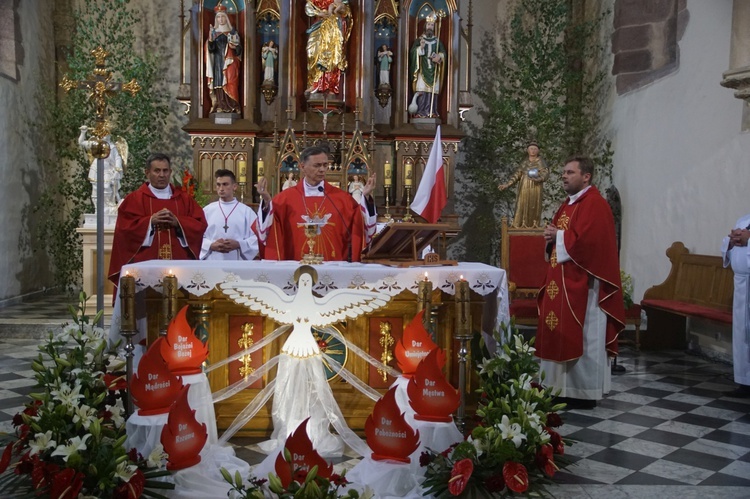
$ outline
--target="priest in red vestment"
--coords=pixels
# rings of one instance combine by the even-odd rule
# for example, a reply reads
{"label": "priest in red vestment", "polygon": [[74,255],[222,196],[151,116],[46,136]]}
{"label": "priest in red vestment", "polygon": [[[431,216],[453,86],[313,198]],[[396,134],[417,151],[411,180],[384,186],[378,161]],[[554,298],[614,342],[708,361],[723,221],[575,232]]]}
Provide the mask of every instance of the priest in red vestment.
{"label": "priest in red vestment", "polygon": [[[322,254],[324,261],[360,261],[362,250],[366,241],[364,218],[369,215],[362,213],[365,209],[346,192],[326,182],[325,178],[329,163],[328,151],[324,148],[313,146],[306,149],[300,154],[302,181],[274,196],[270,206],[261,205],[261,238],[265,246],[264,258],[272,260],[300,260],[309,250],[303,224],[310,223],[318,225],[313,253]],[[365,193],[369,194],[374,187],[374,174],[365,187]],[[265,183],[259,184],[259,193],[265,194]],[[374,204],[371,208],[374,214]]]}
{"label": "priest in red vestment", "polygon": [[131,263],[157,259],[179,260],[184,259],[197,259],[200,253],[203,234],[208,226],[202,209],[193,198],[185,192],[169,183],[171,176],[171,165],[169,156],[161,153],[154,153],[147,160],[146,174],[147,180],[140,188],[126,196],[119,207],[115,229],[108,276],[110,280],[117,286],[122,266]]}
{"label": "priest in red vestment", "polygon": [[536,355],[542,359],[541,369],[545,374],[545,384],[560,389],[560,395],[579,407],[594,407],[596,401],[609,391],[611,374],[608,357],[617,354],[617,336],[624,327],[624,308],[614,221],[609,205],[592,184],[593,164],[589,158],[577,156],[567,160],[562,177],[564,189],[569,196],[544,231],[549,262],[545,284],[538,294],[539,320],[536,338]]}

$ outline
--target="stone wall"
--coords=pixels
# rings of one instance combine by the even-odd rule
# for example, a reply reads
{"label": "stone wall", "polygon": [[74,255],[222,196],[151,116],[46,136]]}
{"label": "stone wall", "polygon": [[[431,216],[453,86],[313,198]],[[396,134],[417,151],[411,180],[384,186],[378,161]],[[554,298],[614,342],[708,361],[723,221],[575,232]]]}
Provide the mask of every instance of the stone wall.
{"label": "stone wall", "polygon": [[614,31],[612,37],[612,51],[614,55],[612,74],[616,76],[616,92],[621,95],[641,87],[677,70],[679,66],[679,43],[689,19],[689,13],[686,6],[686,0],[616,0],[614,7]]}

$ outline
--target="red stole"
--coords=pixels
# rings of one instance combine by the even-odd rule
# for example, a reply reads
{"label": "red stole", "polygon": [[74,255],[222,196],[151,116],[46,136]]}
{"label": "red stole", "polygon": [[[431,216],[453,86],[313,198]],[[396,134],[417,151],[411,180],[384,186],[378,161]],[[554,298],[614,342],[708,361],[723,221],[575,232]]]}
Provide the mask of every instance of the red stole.
{"label": "red stole", "polygon": [[590,279],[597,279],[600,285],[598,304],[607,316],[606,338],[607,350],[614,356],[617,352],[617,336],[624,326],[624,303],[622,294],[614,222],[609,206],[595,187],[592,187],[572,204],[564,203],[551,222],[564,232],[564,245],[572,259],[561,264],[557,262],[556,246],[552,245],[545,285],[538,294],[539,322],[536,339],[536,353],[540,358],[557,361],[566,361],[578,358],[583,354],[583,325],[585,320]]}

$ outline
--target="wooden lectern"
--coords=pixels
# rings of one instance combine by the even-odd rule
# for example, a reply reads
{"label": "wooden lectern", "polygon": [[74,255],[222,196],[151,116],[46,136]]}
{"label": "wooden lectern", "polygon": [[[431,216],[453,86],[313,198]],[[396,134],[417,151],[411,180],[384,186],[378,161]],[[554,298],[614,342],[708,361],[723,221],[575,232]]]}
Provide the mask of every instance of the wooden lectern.
{"label": "wooden lectern", "polygon": [[362,254],[362,262],[377,263],[401,267],[406,267],[420,265],[456,265],[457,261],[434,258],[420,259],[421,252],[440,235],[454,229],[450,224],[411,223],[397,222],[385,226],[383,230],[375,235],[369,246]]}

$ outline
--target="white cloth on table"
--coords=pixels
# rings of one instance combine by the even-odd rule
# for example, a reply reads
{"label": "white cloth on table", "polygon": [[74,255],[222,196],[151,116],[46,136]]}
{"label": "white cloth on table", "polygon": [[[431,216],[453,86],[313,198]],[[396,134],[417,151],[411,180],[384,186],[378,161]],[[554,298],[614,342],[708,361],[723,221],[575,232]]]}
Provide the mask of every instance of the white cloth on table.
{"label": "white cloth on table", "polygon": [[[748,289],[750,282],[750,246],[736,246],[729,249],[729,237],[724,237],[721,248],[724,267],[731,266],[734,273],[734,284],[732,330],[732,343],[734,382],[744,385],[750,385],[750,300]],[[750,213],[740,218],[735,225],[734,229],[747,229],[750,225]]]}
{"label": "white cloth on table", "polygon": [[235,497],[227,495],[231,489],[231,485],[225,481],[220,472],[221,468],[225,468],[234,479],[236,471],[246,480],[250,474],[250,467],[247,462],[235,456],[233,448],[229,446],[206,445],[201,452],[201,462],[191,467],[174,472],[169,478],[175,483],[175,490],[159,490],[158,492],[168,497],[179,499],[199,499]]}

